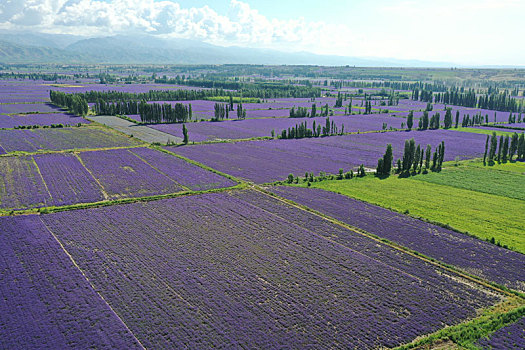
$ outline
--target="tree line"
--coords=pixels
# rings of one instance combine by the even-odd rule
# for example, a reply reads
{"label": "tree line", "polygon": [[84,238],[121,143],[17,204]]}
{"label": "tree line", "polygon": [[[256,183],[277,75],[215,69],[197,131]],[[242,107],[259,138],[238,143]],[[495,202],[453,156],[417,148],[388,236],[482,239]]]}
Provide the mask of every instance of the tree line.
{"label": "tree line", "polygon": [[315,103],[313,103],[311,108],[310,110],[306,107],[299,107],[295,108],[295,106],[290,109],[289,112],[289,117],[292,118],[307,118],[319,116],[324,117],[329,115],[330,110],[328,104],[323,105],[325,106],[320,107],[320,111],[318,115],[317,111],[317,107]]}
{"label": "tree line", "polygon": [[514,132],[511,136],[507,135],[500,135],[498,144],[498,135],[494,131],[491,135],[487,135],[483,159],[483,164],[491,166],[495,164],[495,162],[500,163],[505,163],[508,161],[512,161],[515,153],[518,160],[525,160],[525,139],[524,132],[519,135]]}
{"label": "tree line", "polygon": [[[405,141],[403,156],[397,160],[397,166],[395,173],[404,177],[421,173],[426,174],[429,170],[435,172],[440,172],[442,168],[442,164],[444,160],[445,148],[444,140],[438,145],[433,154],[431,145],[429,143],[425,148],[418,144],[416,148],[415,140],[413,138]],[[392,173],[393,157],[392,145],[388,143],[384,156],[378,159],[378,164],[376,170],[376,175],[383,177],[388,176]]]}
{"label": "tree line", "polygon": [[270,98],[305,97],[321,97],[321,88],[304,85],[292,85],[275,82],[259,81],[248,81],[248,82],[236,80],[220,79],[185,79],[169,78],[165,77],[155,79],[155,83],[170,84],[174,84],[214,89],[235,90],[247,97]]}
{"label": "tree line", "polygon": [[142,101],[138,106],[138,111],[141,121],[145,123],[183,123],[192,119],[192,107],[190,103],[187,107],[181,103],[177,103],[173,106],[167,103],[161,104],[154,103],[149,105],[146,101]]}
{"label": "tree line", "polygon": [[87,115],[89,110],[87,101],[80,96],[72,94],[67,94],[63,92],[50,90],[50,99],[52,103],[60,107],[65,108],[70,112],[76,115],[83,116]]}
{"label": "tree line", "polygon": [[513,112],[522,112],[524,108],[523,103],[518,102],[518,100],[512,97],[510,93],[505,90],[502,92],[490,91],[484,94],[477,94],[473,88],[466,90],[454,87],[444,92],[434,94],[432,90],[422,90],[416,89],[412,90],[412,99],[427,102],[441,103],[473,108],[487,109],[500,111]]}
{"label": "tree line", "polygon": [[281,139],[295,139],[317,137],[322,137],[329,136],[340,135],[344,134],[344,125],[342,125],[340,131],[334,121],[330,121],[329,116],[325,121],[325,125],[317,124],[314,119],[311,130],[308,126],[306,121],[298,124],[290,128],[282,130],[278,137]]}

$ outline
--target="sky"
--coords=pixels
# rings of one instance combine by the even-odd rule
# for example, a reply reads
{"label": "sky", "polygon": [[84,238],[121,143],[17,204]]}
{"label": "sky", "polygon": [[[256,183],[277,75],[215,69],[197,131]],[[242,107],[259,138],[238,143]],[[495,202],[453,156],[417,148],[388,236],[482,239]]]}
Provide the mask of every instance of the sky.
{"label": "sky", "polygon": [[525,65],[525,47],[523,43],[523,15],[525,11],[525,0],[325,0],[321,1],[297,0],[114,0],[0,0],[0,29],[97,36],[145,34],[198,40],[218,45],[268,48],[286,51],[305,51],[321,54],[357,57],[403,59],[453,63],[460,65]]}

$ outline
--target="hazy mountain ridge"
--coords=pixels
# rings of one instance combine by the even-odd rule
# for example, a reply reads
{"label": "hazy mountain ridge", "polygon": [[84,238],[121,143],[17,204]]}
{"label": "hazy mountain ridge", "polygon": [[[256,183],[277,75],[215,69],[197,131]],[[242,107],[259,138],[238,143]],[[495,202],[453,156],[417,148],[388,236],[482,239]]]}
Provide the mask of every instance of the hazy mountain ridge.
{"label": "hazy mountain ridge", "polygon": [[337,66],[347,65],[364,66],[415,67],[450,67],[455,65],[448,63],[407,60],[319,55],[307,52],[297,52],[291,53],[274,50],[238,47],[223,47],[201,42],[183,39],[163,39],[153,36],[119,36],[88,38],[63,35],[24,33],[0,33],[0,63],[95,63],[130,64],[134,63],[157,64],[306,64]]}

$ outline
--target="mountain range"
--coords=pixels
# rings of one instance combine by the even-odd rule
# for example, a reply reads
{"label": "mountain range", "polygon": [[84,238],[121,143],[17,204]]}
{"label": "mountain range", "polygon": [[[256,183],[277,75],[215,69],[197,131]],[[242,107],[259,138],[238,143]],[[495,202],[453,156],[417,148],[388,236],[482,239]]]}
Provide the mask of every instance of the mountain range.
{"label": "mountain range", "polygon": [[17,33],[9,32],[0,32],[0,63],[14,64],[19,63],[94,63],[117,64],[265,64],[308,65],[382,67],[446,67],[457,66],[452,63],[442,62],[430,62],[414,60],[403,60],[384,58],[349,57],[330,55],[320,55],[307,52],[286,52],[274,50],[232,46],[228,47],[219,46],[197,41],[184,39],[165,39],[149,35],[133,36],[117,36],[88,38],[78,36],[21,32]]}

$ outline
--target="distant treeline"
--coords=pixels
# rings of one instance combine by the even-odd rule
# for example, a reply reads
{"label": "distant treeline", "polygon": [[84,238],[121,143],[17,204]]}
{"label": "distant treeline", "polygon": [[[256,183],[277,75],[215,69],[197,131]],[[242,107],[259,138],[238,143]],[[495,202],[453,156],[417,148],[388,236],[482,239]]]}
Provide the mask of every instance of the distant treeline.
{"label": "distant treeline", "polygon": [[301,85],[294,85],[278,82],[272,82],[266,81],[256,82],[221,79],[183,79],[177,76],[176,78],[169,78],[165,77],[155,79],[155,83],[182,85],[215,89],[235,90],[239,92],[244,96],[258,98],[276,98],[299,97],[304,98],[317,97],[321,97],[321,89],[309,86]]}
{"label": "distant treeline", "polygon": [[60,107],[65,108],[70,112],[76,115],[83,116],[87,115],[89,109],[88,104],[85,99],[80,96],[51,90],[50,93],[50,99],[52,103]]}
{"label": "distant treeline", "polygon": [[284,139],[296,139],[316,137],[321,137],[337,135],[342,135],[344,132],[344,125],[342,125],[340,132],[334,121],[330,121],[329,116],[325,121],[325,127],[318,123],[317,126],[314,119],[311,130],[308,126],[306,121],[298,124],[290,128],[282,130],[279,135],[279,138]]}
{"label": "distant treeline", "polygon": [[448,91],[434,94],[431,90],[417,89],[412,90],[412,99],[427,102],[441,103],[473,108],[487,109],[500,111],[517,112],[522,112],[524,108],[523,103],[512,97],[510,93],[505,90],[502,92],[494,92],[489,90],[489,92],[485,94],[477,94],[474,89],[470,89],[466,90],[462,88],[451,88]]}
{"label": "distant treeline", "polygon": [[166,103],[162,104],[154,103],[149,104],[145,101],[137,102],[138,101],[117,102],[113,103],[100,100],[94,104],[93,109],[97,115],[140,115],[141,122],[146,123],[183,123],[192,119],[192,107],[190,103],[187,107],[181,103],[177,103],[173,105]]}

